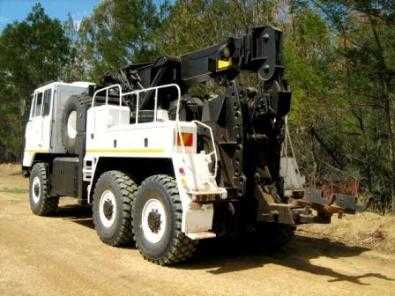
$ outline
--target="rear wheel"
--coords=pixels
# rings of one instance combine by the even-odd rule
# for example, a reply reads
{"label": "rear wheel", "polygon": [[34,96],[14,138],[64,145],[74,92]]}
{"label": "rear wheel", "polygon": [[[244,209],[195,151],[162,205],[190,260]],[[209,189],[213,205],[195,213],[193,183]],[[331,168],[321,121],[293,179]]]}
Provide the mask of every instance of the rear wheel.
{"label": "rear wheel", "polygon": [[48,165],[45,163],[36,163],[33,167],[30,176],[29,196],[30,206],[33,213],[40,216],[49,216],[54,214],[57,210],[59,201],[59,197],[55,196],[55,197],[49,195],[48,169]]}
{"label": "rear wheel", "polygon": [[131,224],[131,213],[132,201],[134,198],[137,187],[133,180],[128,176],[122,172],[118,171],[109,171],[101,175],[96,184],[94,193],[93,210],[93,220],[97,233],[102,241],[113,246],[121,246],[129,244],[133,242]]}
{"label": "rear wheel", "polygon": [[141,185],[137,193],[136,198],[133,203],[133,226],[134,238],[138,249],[145,259],[160,265],[168,265],[184,261],[191,257],[196,248],[197,242],[190,239],[181,232],[182,209],[175,179],[166,175],[155,175],[146,179]]}

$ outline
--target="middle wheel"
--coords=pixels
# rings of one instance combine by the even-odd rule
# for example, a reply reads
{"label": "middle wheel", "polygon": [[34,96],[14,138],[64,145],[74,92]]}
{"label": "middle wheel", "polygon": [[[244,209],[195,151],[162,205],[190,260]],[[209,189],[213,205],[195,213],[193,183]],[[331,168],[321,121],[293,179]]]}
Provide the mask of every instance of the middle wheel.
{"label": "middle wheel", "polygon": [[94,193],[93,210],[93,219],[96,230],[101,240],[106,243],[113,246],[120,246],[128,244],[132,242],[131,217],[131,213],[132,201],[137,190],[137,187],[131,178],[122,172],[118,171],[108,171],[101,175],[96,184]]}

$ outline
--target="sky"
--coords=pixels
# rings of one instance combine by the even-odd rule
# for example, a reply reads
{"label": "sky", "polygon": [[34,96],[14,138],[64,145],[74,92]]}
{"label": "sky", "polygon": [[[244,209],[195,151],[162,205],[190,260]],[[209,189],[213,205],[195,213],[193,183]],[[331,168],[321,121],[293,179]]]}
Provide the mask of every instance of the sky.
{"label": "sky", "polygon": [[0,0],[0,31],[9,23],[16,21],[20,21],[25,19],[34,4],[38,2],[43,6],[46,12],[50,17],[62,20],[66,20],[69,12],[77,24],[81,21],[83,17],[90,15],[94,8],[101,1],[97,0]]}
{"label": "sky", "polygon": [[[34,4],[38,2],[43,6],[46,12],[50,17],[62,20],[66,20],[69,12],[76,24],[79,24],[84,17],[90,15],[93,10],[100,2],[100,0],[0,0],[0,31],[9,23],[25,19]],[[155,4],[160,4],[164,0],[155,0]]]}
{"label": "sky", "polygon": [[[90,15],[93,10],[100,2],[100,0],[0,0],[0,32],[9,23],[25,19],[34,4],[38,2],[43,6],[46,12],[50,17],[62,20],[66,20],[69,13],[70,13],[77,26],[84,17]],[[159,4],[165,0],[155,0],[154,3]]]}

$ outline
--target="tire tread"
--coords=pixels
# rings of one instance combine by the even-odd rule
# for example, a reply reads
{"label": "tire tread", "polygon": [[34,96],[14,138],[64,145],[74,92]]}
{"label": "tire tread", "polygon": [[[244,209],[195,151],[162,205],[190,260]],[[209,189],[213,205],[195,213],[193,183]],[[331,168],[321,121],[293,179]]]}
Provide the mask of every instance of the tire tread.
{"label": "tire tread", "polygon": [[[116,247],[129,245],[133,240],[131,217],[132,202],[137,191],[137,186],[129,176],[123,172],[114,170],[106,172],[100,176],[96,184],[98,184],[103,181],[104,178],[111,177],[112,179],[120,189],[122,202],[122,216],[121,227],[116,236],[111,239],[105,239],[101,236],[102,241],[112,246]],[[95,189],[94,199],[101,198],[98,196],[96,196],[96,191]],[[96,223],[95,219],[93,219],[96,230],[98,226]]]}
{"label": "tire tread", "polygon": [[[154,175],[144,180],[143,183],[154,182],[161,184],[169,195],[171,205],[172,203],[173,216],[175,220],[175,235],[170,241],[170,245],[165,255],[160,258],[154,258],[144,253],[135,232],[134,233],[134,240],[136,241],[136,245],[140,253],[144,259],[153,263],[158,264],[163,266],[167,265],[171,265],[185,261],[193,255],[197,247],[197,241],[194,241],[189,238],[181,231],[182,215],[182,207],[176,183],[173,177],[166,175]],[[141,214],[139,213],[134,213],[134,215]]]}
{"label": "tire tread", "polygon": [[[39,175],[42,182],[41,187],[42,185],[42,196],[41,198],[43,199],[38,209],[35,213],[36,214],[40,216],[51,216],[55,214],[58,208],[59,198],[60,197],[53,197],[49,196],[48,171],[48,164],[43,162],[40,163],[36,163],[33,167],[32,172],[33,172],[32,176],[34,176],[35,172],[33,171],[38,170],[38,175]],[[30,178],[33,179],[33,177]]]}

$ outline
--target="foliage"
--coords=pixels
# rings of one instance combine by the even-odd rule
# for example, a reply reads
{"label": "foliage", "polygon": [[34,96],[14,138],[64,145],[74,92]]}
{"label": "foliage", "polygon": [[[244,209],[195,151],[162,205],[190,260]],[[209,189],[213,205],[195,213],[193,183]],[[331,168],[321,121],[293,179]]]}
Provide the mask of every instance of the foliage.
{"label": "foliage", "polygon": [[177,1],[173,6],[169,8],[168,17],[164,20],[163,24],[156,34],[155,42],[161,54],[173,55],[178,56],[199,48],[206,47],[221,41],[230,36],[245,31],[253,25],[259,25],[266,23],[276,24],[276,18],[277,12],[283,1],[273,0],[266,1],[252,0],[245,1],[223,0],[196,0],[192,1]]}
{"label": "foliage", "polygon": [[[296,113],[293,122],[296,130],[304,129],[304,135],[300,139],[310,136],[311,149],[306,149],[314,155],[306,161],[307,167],[315,163],[314,168],[306,169],[319,177],[328,177],[327,170],[334,176],[344,175],[353,176],[359,179],[366,190],[377,202],[389,208],[390,200],[395,194],[395,187],[394,91],[395,56],[394,5],[389,1],[328,1],[300,1],[294,8],[293,29],[299,29],[301,19],[305,30],[303,34],[294,30],[287,42],[286,50],[288,54],[287,65],[288,73],[293,86],[298,111],[303,110],[302,114]],[[317,53],[316,47],[296,40],[300,36],[309,39],[309,30],[314,31],[321,27],[302,19],[312,13],[323,22],[329,30],[327,35],[332,42],[317,32],[311,35],[323,50],[313,60],[309,54]],[[325,92],[320,100],[313,94],[314,90],[321,92]],[[300,152],[304,150],[305,141],[299,143]],[[313,116],[317,119],[310,122],[303,122]],[[310,105],[312,100],[318,104]],[[303,48],[308,51],[302,53]],[[325,167],[319,164],[324,163]]]}
{"label": "foliage", "polygon": [[161,18],[157,8],[152,0],[121,0],[117,1],[104,1],[96,8],[91,16],[83,20],[80,31],[80,36],[83,47],[84,58],[89,69],[89,76],[94,79],[99,79],[102,75],[108,71],[115,70],[132,62],[147,60],[155,56],[157,52],[153,42],[153,33],[160,25]]}
{"label": "foliage", "polygon": [[[230,35],[243,32],[252,26],[267,23],[279,27],[284,31],[283,58],[286,68],[286,76],[293,90],[293,104],[289,122],[299,162],[310,183],[349,177],[359,179],[365,191],[381,209],[389,208],[391,197],[395,196],[394,75],[395,71],[395,21],[394,2],[387,0],[266,0],[180,0],[165,2],[161,7],[152,0],[103,0],[88,18],[83,20],[80,27],[76,28],[71,17],[62,25],[59,21],[48,17],[40,6],[36,5],[25,21],[11,24],[0,34],[0,153],[7,153],[5,159],[15,159],[21,150],[22,124],[20,119],[26,99],[37,85],[47,80],[98,80],[105,72],[117,69],[129,63],[147,61],[162,55],[179,56],[195,49],[205,47],[223,40]],[[254,84],[256,79],[244,74],[239,81],[245,84]],[[204,91],[219,91],[210,84]]]}
{"label": "foliage", "polygon": [[21,149],[21,139],[23,139],[24,114],[25,106],[29,107],[29,98],[32,91],[36,86],[46,81],[55,80],[61,77],[62,67],[68,62],[69,56],[69,40],[65,35],[62,25],[58,20],[49,18],[44,11],[40,4],[36,4],[30,13],[24,21],[10,24],[2,31],[0,38],[0,115],[0,153],[12,160],[18,160]]}

